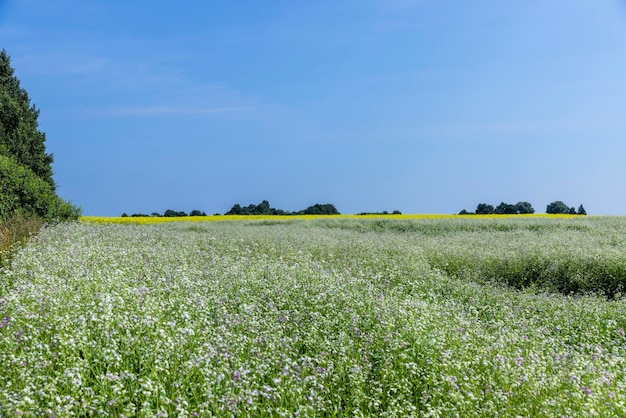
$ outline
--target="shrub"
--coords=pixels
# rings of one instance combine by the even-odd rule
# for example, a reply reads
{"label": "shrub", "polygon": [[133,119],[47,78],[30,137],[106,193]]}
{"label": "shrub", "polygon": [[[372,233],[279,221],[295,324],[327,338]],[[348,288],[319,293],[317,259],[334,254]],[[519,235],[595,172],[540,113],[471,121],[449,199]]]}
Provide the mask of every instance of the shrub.
{"label": "shrub", "polygon": [[82,210],[58,197],[50,184],[36,175],[32,170],[19,164],[10,157],[0,155],[0,220],[5,220],[17,215],[28,217],[42,218],[47,221],[70,220],[78,219]]}

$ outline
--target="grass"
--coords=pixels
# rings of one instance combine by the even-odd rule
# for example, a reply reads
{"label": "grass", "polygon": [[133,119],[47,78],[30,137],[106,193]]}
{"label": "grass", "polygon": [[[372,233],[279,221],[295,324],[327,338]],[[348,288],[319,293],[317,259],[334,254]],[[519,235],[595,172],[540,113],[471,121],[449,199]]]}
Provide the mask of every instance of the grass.
{"label": "grass", "polygon": [[0,221],[0,268],[8,266],[12,257],[17,250],[22,247],[42,228],[44,221],[38,218],[26,218],[19,215],[16,215],[4,221]]}
{"label": "grass", "polygon": [[622,416],[626,406],[626,302],[619,292],[624,281],[626,219],[583,217],[557,219],[532,217],[500,219],[342,219],[292,220],[278,223],[249,220],[233,222],[180,222],[146,225],[85,222],[48,227],[18,254],[0,282],[0,415],[201,416]]}

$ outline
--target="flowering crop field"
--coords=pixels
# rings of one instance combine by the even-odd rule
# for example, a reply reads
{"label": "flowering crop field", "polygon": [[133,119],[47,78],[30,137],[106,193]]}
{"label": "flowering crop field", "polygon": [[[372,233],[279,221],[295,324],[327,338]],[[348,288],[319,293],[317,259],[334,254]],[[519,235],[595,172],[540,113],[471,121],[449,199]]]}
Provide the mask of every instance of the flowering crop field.
{"label": "flowering crop field", "polygon": [[430,219],[337,219],[254,220],[136,224],[81,222],[48,226],[14,257],[11,267],[0,272],[0,416],[430,416],[607,416],[626,415],[626,299],[621,295],[626,278],[626,218],[601,217],[542,218],[538,217]]}

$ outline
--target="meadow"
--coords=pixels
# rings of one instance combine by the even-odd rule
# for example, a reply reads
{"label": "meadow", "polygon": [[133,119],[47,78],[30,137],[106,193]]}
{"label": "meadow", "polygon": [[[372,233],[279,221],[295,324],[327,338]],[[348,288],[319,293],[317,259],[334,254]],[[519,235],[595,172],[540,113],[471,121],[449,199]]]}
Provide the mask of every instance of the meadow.
{"label": "meadow", "polygon": [[622,294],[626,276],[626,217],[491,217],[401,218],[250,219],[121,224],[92,219],[46,227],[13,257],[11,267],[0,271],[0,416],[375,416],[394,417],[593,416],[626,416],[626,301]]}

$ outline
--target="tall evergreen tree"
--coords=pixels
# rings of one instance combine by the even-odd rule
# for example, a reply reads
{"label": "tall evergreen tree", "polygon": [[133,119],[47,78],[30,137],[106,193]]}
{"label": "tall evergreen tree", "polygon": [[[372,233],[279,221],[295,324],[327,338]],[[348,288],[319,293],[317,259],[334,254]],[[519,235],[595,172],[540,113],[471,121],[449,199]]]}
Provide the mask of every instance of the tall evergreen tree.
{"label": "tall evergreen tree", "polygon": [[55,185],[52,175],[52,169],[53,155],[46,153],[45,145],[46,135],[38,129],[38,121],[39,111],[30,101],[28,93],[20,86],[20,82],[14,74],[14,70],[11,66],[10,58],[4,49],[0,53],[0,155],[8,156],[23,166],[27,167],[54,189]]}

